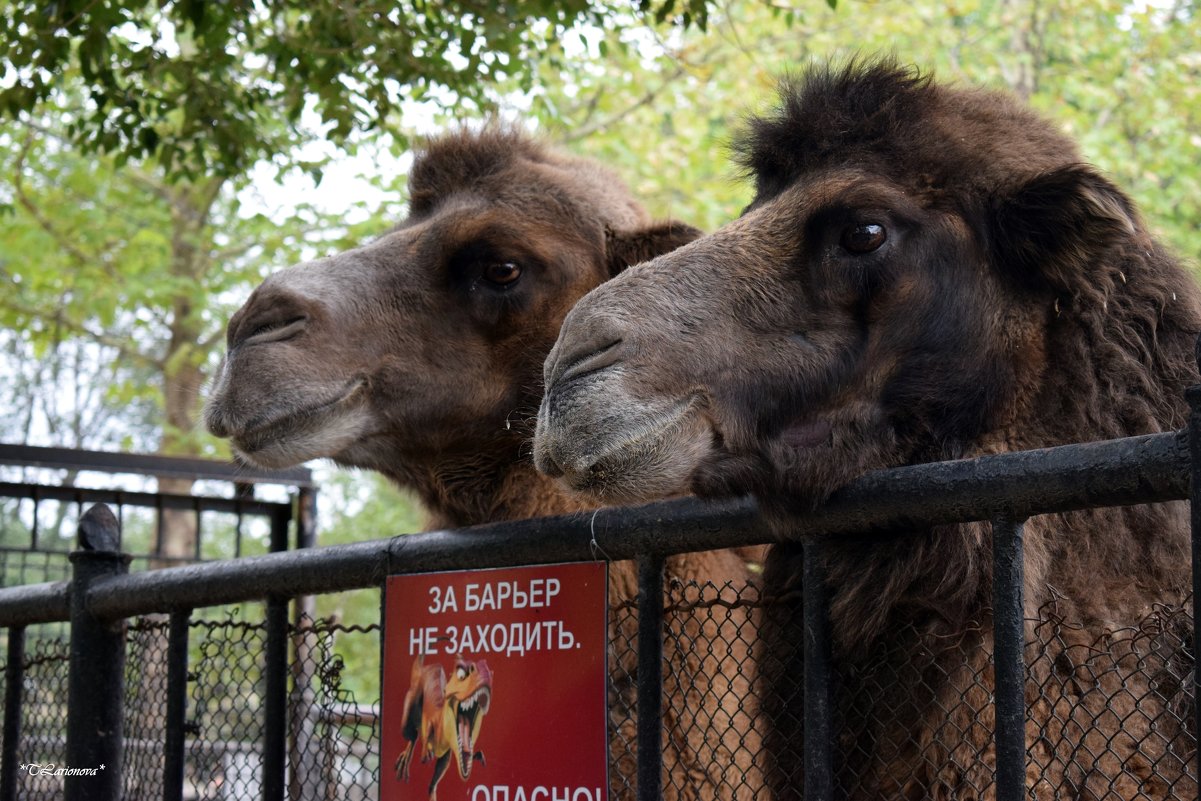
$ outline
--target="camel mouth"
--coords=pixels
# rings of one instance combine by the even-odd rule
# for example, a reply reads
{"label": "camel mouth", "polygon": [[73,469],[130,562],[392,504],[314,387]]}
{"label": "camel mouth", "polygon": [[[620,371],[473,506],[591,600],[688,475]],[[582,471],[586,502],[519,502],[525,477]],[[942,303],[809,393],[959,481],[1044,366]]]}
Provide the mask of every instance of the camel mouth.
{"label": "camel mouth", "polygon": [[301,459],[294,456],[276,457],[275,452],[301,449],[307,452],[324,449],[319,443],[344,439],[338,430],[347,427],[348,407],[367,385],[366,378],[358,377],[351,380],[331,398],[295,409],[287,409],[264,419],[251,420],[241,430],[230,433],[230,440],[237,451],[252,461],[265,467],[280,467],[333,453],[310,453]]}
{"label": "camel mouth", "polygon": [[646,409],[631,424],[604,439],[593,440],[587,450],[556,459],[544,450],[543,460],[557,476],[572,492],[611,503],[635,503],[686,493],[692,472],[699,467],[713,440],[713,426],[701,412],[705,404],[702,393],[693,393],[659,410]]}
{"label": "camel mouth", "polygon": [[466,780],[470,775],[473,763],[477,756],[475,750],[475,742],[479,732],[482,718],[489,711],[491,696],[490,689],[486,686],[480,688],[467,698],[459,702],[455,714],[455,724],[458,742],[458,764],[461,777]]}

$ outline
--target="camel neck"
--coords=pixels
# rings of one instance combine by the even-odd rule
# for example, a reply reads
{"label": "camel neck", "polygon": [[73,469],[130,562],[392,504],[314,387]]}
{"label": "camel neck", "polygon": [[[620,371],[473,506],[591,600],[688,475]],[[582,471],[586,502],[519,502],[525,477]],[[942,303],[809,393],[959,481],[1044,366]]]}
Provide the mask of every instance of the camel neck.
{"label": "camel neck", "polygon": [[444,463],[431,467],[418,478],[414,487],[427,510],[427,529],[458,528],[488,523],[564,514],[590,508],[587,504],[568,495],[551,479],[537,472],[533,465],[525,462],[513,463],[492,469],[482,469],[477,456],[467,464]]}

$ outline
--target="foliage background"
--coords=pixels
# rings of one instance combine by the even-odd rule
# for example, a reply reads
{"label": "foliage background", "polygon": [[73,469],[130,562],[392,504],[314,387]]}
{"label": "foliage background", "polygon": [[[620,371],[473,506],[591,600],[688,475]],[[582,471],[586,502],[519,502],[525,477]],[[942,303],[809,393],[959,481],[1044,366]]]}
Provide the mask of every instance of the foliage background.
{"label": "foliage background", "polygon": [[[949,81],[1013,90],[1077,138],[1085,155],[1133,195],[1153,228],[1195,268],[1201,253],[1201,28],[1196,0],[841,0],[726,0],[680,3],[330,3],[34,3],[0,2],[0,39],[9,45],[0,86],[0,441],[227,457],[225,446],[196,427],[204,386],[221,352],[223,323],[263,276],[292,262],[351,247],[403,217],[409,146],[416,136],[493,115],[515,120],[571,151],[600,159],[619,170],[652,212],[713,229],[736,216],[750,197],[727,155],[744,116],[769,106],[778,76],[812,62],[888,51]],[[322,469],[321,541],[344,542],[417,530],[422,517],[409,498],[372,476]],[[378,615],[378,599],[368,594],[322,598],[318,612],[364,623]],[[351,687],[370,699],[376,658],[370,649],[347,657]]]}

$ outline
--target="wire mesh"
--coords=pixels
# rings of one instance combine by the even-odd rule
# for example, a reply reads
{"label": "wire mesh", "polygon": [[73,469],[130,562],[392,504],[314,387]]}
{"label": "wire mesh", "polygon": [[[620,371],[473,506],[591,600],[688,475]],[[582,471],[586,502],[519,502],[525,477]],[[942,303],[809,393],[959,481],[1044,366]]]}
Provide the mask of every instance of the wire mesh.
{"label": "wire mesh", "polygon": [[125,671],[123,779],[125,799],[163,798],[164,749],[166,734],[167,683],[167,624],[164,615],[134,620],[127,627],[127,638]]}
{"label": "wire mesh", "polygon": [[[1026,622],[1026,780],[1030,798],[1045,801],[1076,799],[1119,801],[1197,798],[1195,742],[1192,733],[1192,618],[1184,606],[1161,606],[1151,610],[1133,626],[1097,630],[1063,618],[1054,599]],[[851,664],[835,660],[833,698],[835,714],[834,771],[836,799],[990,799],[996,796],[992,644],[989,630],[978,627],[939,638],[910,623],[888,640],[923,644],[924,650],[875,651]],[[799,664],[794,653],[780,652],[780,642],[800,642],[796,628],[773,640],[774,654],[760,650],[759,667],[769,677],[758,686],[771,712],[766,715],[769,785],[776,799],[801,798],[801,677],[784,675]]]}
{"label": "wire mesh", "polygon": [[[66,707],[69,655],[68,644],[61,625],[33,626],[27,628],[23,680],[22,723],[18,756],[24,764],[36,763],[41,766],[60,766],[65,763],[66,743]],[[37,769],[18,770],[19,798],[28,801],[58,801],[62,796],[62,779]]]}
{"label": "wire mesh", "polygon": [[666,585],[667,601],[665,608],[664,754],[663,783],[665,798],[754,799],[764,792],[761,719],[755,685],[754,655],[761,599],[756,588],[672,580]]}
{"label": "wire mesh", "polygon": [[631,799],[635,797],[637,764],[637,646],[638,618],[635,601],[611,604],[609,616],[610,641],[608,651],[609,682],[608,695],[610,757],[609,772],[610,797],[616,799]]}
{"label": "wire mesh", "polygon": [[[1083,799],[1134,801],[1196,798],[1192,632],[1188,607],[1158,606],[1134,626],[1097,633],[1064,619],[1053,601],[1027,622],[1028,784],[1036,800]],[[789,608],[754,587],[671,581],[666,587],[663,796],[668,799],[801,797],[801,677],[786,675],[789,654],[767,648],[760,637],[764,617]],[[836,664],[835,796],[841,799],[988,799],[994,795],[991,645],[985,629],[948,639],[920,663],[883,652],[853,668]],[[288,798],[376,800],[380,778],[378,699],[362,704],[348,688],[346,654],[377,647],[381,628],[303,618],[291,628]],[[184,794],[185,799],[259,799],[262,756],[262,656],[267,635],[259,608],[191,622]],[[167,620],[158,616],[131,621],[127,627],[124,788],[128,800],[161,799],[165,733]],[[23,761],[62,765],[65,758],[68,651],[62,627],[29,627],[25,664],[20,754]],[[610,608],[610,798],[635,798],[636,607],[629,601]],[[20,799],[60,799],[63,778],[18,772]]]}
{"label": "wire mesh", "polygon": [[194,736],[188,740],[186,773],[190,791],[196,799],[233,799],[261,797],[263,677],[261,667],[266,644],[266,625],[260,620],[243,620],[232,617],[222,620],[197,620],[192,622],[194,650],[189,665],[189,720],[194,728]]}
{"label": "wire mesh", "polygon": [[[1133,626],[1097,631],[1061,617],[1058,602],[1051,601],[1026,623],[1027,779],[1031,798],[1039,800],[1153,801],[1196,798],[1192,639],[1193,624],[1189,605],[1155,607]],[[766,598],[754,587],[671,582],[666,600],[663,785],[665,798],[802,798],[803,684],[798,653],[804,638],[794,598]],[[919,661],[908,654],[878,652],[853,664],[834,664],[835,799],[930,799],[934,801],[985,799],[995,797],[995,767],[992,651],[990,634],[977,628],[929,644]],[[620,777],[612,783],[613,797],[632,798],[631,787]],[[618,736],[623,757],[633,760],[632,749]],[[765,616],[772,635],[770,643],[761,638]],[[631,603],[617,607],[633,616]],[[622,707],[633,709],[632,697]]]}

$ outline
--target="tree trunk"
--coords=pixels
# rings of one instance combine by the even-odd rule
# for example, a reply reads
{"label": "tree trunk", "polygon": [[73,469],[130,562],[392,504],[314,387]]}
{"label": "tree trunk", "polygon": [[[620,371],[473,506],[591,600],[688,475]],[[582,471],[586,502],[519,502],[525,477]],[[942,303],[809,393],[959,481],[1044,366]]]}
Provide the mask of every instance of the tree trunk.
{"label": "tree trunk", "polygon": [[[204,358],[200,345],[204,335],[203,322],[196,313],[191,294],[184,290],[174,297],[169,324],[170,335],[162,363],[162,379],[164,419],[159,451],[166,455],[198,455],[200,449],[192,435],[196,426],[201,391],[205,381]],[[184,286],[194,286],[213,268],[208,227],[210,212],[223,184],[223,179],[212,178],[197,184],[180,184],[160,188],[170,199],[172,226],[170,274]],[[190,511],[162,510],[156,552],[162,559],[159,566],[174,563],[181,559],[195,559],[199,553],[197,514]],[[188,479],[159,477],[159,492],[190,495],[194,482]]]}
{"label": "tree trunk", "polygon": [[[163,420],[158,453],[164,455],[199,456],[198,442],[192,435],[196,426],[201,392],[204,382],[203,321],[196,315],[192,298],[185,290],[173,297],[168,338],[161,362],[160,378],[163,396]],[[170,199],[172,211],[172,255],[169,271],[184,287],[195,286],[211,265],[210,248],[199,245],[209,239],[205,230],[210,209],[217,196],[222,181],[214,179],[199,187],[183,185],[160,188]],[[134,697],[130,719],[132,728],[148,739],[165,737],[165,719],[161,705],[155,701],[166,691],[166,669],[167,627],[148,629],[139,644],[148,654],[142,662],[139,691]],[[169,567],[198,559],[201,553],[199,512],[189,509],[160,508],[151,569]],[[158,493],[191,496],[195,482],[189,478],[158,476]],[[160,794],[162,789],[151,779],[137,789],[148,796]],[[164,620],[166,616],[152,616]]]}

